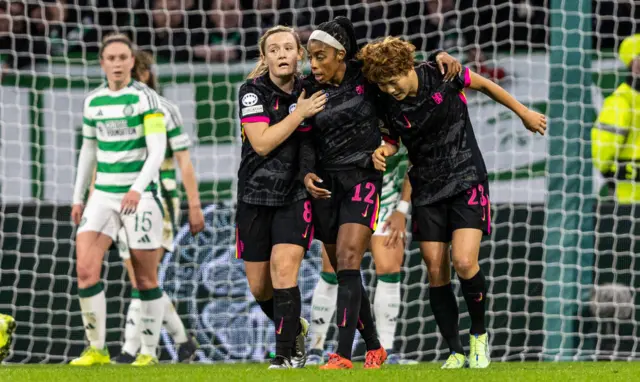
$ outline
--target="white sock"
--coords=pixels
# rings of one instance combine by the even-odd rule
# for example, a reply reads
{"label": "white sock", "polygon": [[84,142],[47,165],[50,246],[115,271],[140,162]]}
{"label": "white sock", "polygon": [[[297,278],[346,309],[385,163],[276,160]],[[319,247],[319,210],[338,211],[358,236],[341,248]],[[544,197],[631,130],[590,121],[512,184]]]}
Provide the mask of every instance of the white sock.
{"label": "white sock", "polygon": [[385,349],[393,349],[397,319],[399,315],[401,298],[401,287],[400,282],[386,282],[378,279],[373,307],[378,334],[381,345]]}
{"label": "white sock", "polygon": [[173,304],[171,300],[167,294],[164,291],[163,294],[162,299],[164,303],[164,320],[163,324],[165,328],[176,344],[181,344],[187,342],[186,330],[182,321],[177,313]]}
{"label": "white sock", "polygon": [[[93,294],[92,296],[79,298],[82,317],[86,335],[92,347],[102,350],[105,346],[106,322],[106,301],[104,292],[102,288],[102,282],[96,285],[86,289],[79,290],[79,296],[86,295],[85,293]],[[93,295],[98,289],[100,291]]]}
{"label": "white sock", "polygon": [[128,308],[125,327],[125,342],[122,348],[122,352],[125,352],[133,356],[137,354],[141,344],[140,324],[141,312],[141,299],[132,299]]}
{"label": "white sock", "polygon": [[164,302],[160,288],[144,291],[140,291],[141,303],[141,323],[140,327],[141,333],[141,354],[157,357],[156,349],[158,345],[162,323],[162,318],[164,314]]}
{"label": "white sock", "polygon": [[312,349],[324,350],[324,344],[328,330],[333,318],[336,309],[338,289],[337,278],[335,284],[329,283],[320,277],[315,288],[312,299],[310,332],[312,341],[311,346]]}

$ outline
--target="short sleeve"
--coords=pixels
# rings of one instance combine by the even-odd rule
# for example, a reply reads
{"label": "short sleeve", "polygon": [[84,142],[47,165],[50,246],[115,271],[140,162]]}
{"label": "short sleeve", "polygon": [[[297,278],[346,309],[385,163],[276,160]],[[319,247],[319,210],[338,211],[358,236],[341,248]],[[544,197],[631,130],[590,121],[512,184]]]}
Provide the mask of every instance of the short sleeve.
{"label": "short sleeve", "polygon": [[82,135],[84,139],[89,139],[96,140],[96,121],[92,119],[92,118],[88,111],[88,107],[90,100],[87,96],[84,102],[83,107],[83,116],[82,131]]}
{"label": "short sleeve", "polygon": [[270,120],[267,101],[263,95],[255,85],[248,83],[241,86],[238,97],[239,107],[239,116],[242,124],[262,122],[269,124]]}
{"label": "short sleeve", "polygon": [[462,70],[461,72],[456,78],[453,82],[454,86],[459,90],[463,90],[471,85],[471,75],[470,70],[467,66],[462,66]]}
{"label": "short sleeve", "polygon": [[188,136],[184,131],[182,117],[179,110],[175,105],[167,103],[163,103],[163,112],[165,116],[165,122],[167,130],[167,135],[169,146],[173,152],[187,150],[190,145],[190,140]]}

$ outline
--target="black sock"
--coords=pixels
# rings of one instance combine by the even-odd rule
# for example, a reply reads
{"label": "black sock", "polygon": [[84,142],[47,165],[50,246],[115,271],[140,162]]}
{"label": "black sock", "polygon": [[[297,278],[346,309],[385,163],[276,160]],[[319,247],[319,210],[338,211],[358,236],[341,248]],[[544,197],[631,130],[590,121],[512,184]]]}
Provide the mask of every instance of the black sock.
{"label": "black sock", "polygon": [[458,309],[457,302],[450,283],[443,286],[429,288],[430,300],[431,307],[437,324],[441,334],[448,345],[450,352],[464,354],[459,334],[458,319]]}
{"label": "black sock", "polygon": [[274,289],[273,292],[276,338],[276,355],[290,359],[295,345],[295,341],[299,325],[301,310],[301,298],[298,286],[285,289]]}
{"label": "black sock", "polygon": [[470,279],[466,280],[459,277],[460,282],[463,295],[466,301],[471,321],[470,334],[475,335],[480,335],[486,333],[485,322],[485,310],[486,290],[485,279],[481,269]]}
{"label": "black sock", "polygon": [[269,299],[262,301],[257,301],[262,310],[268,318],[272,321],[274,321],[274,301],[273,297]]}
{"label": "black sock", "polygon": [[337,272],[338,284],[338,297],[336,314],[339,334],[339,339],[337,353],[344,358],[351,359],[351,354],[361,306],[362,290],[362,284],[361,275],[359,270],[342,270]]}
{"label": "black sock", "polygon": [[366,345],[367,350],[375,350],[381,347],[378,337],[371,310],[371,304],[365,289],[361,284],[361,303],[357,327]]}

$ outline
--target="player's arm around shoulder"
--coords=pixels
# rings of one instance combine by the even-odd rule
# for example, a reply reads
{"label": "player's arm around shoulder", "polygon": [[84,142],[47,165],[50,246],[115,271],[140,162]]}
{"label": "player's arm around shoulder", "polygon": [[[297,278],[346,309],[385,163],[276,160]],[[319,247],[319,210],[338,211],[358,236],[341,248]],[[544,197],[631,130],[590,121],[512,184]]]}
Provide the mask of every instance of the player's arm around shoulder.
{"label": "player's arm around shoulder", "polygon": [[473,72],[468,68],[463,68],[462,72],[455,81],[461,90],[466,87],[474,90],[478,90],[513,111],[522,121],[524,125],[529,131],[543,135],[546,131],[547,125],[546,117],[542,114],[528,108],[518,101],[509,93],[497,84]]}
{"label": "player's arm around shoulder", "polygon": [[387,141],[383,141],[381,145],[376,149],[372,155],[373,164],[375,169],[379,171],[386,171],[386,158],[394,155],[398,152],[398,148],[397,144],[389,143]]}

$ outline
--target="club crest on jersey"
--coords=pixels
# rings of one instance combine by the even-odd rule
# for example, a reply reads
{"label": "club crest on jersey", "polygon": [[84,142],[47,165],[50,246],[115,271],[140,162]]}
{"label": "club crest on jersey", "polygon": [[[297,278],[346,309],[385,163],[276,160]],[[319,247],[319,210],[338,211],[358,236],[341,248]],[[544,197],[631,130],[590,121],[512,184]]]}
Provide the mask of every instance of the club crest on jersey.
{"label": "club crest on jersey", "polygon": [[364,86],[362,85],[357,85],[355,89],[357,94],[360,95],[362,95],[364,92]]}
{"label": "club crest on jersey", "polygon": [[442,94],[439,92],[437,92],[432,95],[432,98],[436,104],[441,104],[443,100]]}
{"label": "club crest on jersey", "polygon": [[130,116],[133,115],[134,111],[133,106],[129,104],[128,106],[127,104],[123,110],[123,114],[126,116]]}
{"label": "club crest on jersey", "polygon": [[243,96],[241,101],[244,106],[252,106],[256,104],[258,102],[258,98],[256,94],[252,93],[248,93]]}
{"label": "club crest on jersey", "polygon": [[290,114],[296,109],[297,105],[297,103],[294,103],[290,105],[289,108],[289,114]]}

